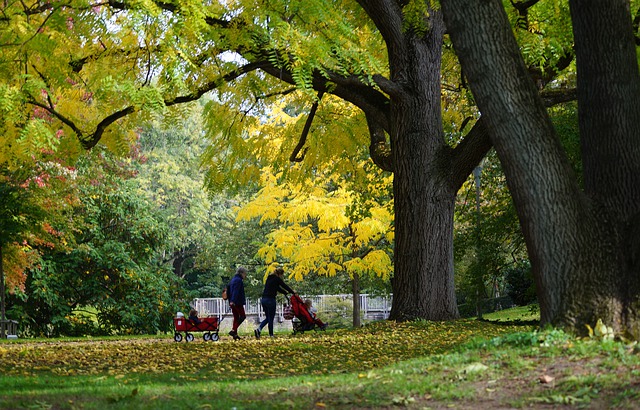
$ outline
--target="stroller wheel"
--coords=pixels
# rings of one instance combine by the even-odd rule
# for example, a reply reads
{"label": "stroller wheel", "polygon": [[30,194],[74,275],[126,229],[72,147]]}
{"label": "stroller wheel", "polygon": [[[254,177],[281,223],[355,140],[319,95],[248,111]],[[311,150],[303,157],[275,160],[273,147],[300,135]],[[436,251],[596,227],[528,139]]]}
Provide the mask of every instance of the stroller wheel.
{"label": "stroller wheel", "polygon": [[176,332],[174,335],[174,341],[177,342],[181,342],[183,337],[182,336],[181,334]]}
{"label": "stroller wheel", "polygon": [[216,333],[212,333],[210,336],[211,341],[215,341],[214,342],[219,340],[219,335]]}
{"label": "stroller wheel", "polygon": [[186,342],[192,342],[194,339],[194,335],[190,333],[186,333]]}
{"label": "stroller wheel", "polygon": [[203,335],[204,342],[205,341],[210,341],[211,337],[211,333],[209,332],[205,332]]}

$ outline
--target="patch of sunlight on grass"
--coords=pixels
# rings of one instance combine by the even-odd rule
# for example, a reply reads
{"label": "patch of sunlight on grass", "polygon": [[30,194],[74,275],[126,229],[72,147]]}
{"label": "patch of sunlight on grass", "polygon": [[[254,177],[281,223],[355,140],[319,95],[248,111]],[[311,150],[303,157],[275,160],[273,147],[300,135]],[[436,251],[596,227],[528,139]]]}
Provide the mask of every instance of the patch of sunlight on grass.
{"label": "patch of sunlight on grass", "polygon": [[540,313],[539,306],[536,304],[525,306],[520,306],[482,315],[484,319],[488,320],[511,321],[540,321]]}

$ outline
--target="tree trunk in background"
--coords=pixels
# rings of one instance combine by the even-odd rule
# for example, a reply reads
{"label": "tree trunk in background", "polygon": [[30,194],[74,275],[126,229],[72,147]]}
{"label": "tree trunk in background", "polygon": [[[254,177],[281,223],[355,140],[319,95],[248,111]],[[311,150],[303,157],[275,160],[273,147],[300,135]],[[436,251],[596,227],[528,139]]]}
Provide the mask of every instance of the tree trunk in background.
{"label": "tree trunk in background", "polygon": [[180,278],[184,279],[183,266],[185,259],[182,254],[182,251],[178,251],[174,253],[174,258],[172,262],[173,271],[176,276]]}
{"label": "tree trunk in background", "polygon": [[[630,32],[630,15],[627,19],[619,6],[614,12],[601,2],[591,11],[572,3],[576,36],[576,53],[578,57],[579,99],[580,111],[585,103],[595,110],[612,109],[606,114],[590,113],[590,120],[601,125],[585,122],[583,111],[580,115],[581,132],[596,132],[598,136],[582,139],[585,174],[586,195],[581,192],[547,114],[527,71],[500,1],[448,0],[442,2],[448,29],[504,169],[519,217],[530,256],[540,304],[542,323],[553,323],[583,334],[587,323],[593,326],[599,318],[619,331],[629,331],[639,337],[637,321],[638,291],[638,234],[632,240],[631,233],[637,230],[638,207],[640,203],[639,184],[640,145],[637,121],[638,83],[636,56],[630,59],[629,45],[621,48],[618,42],[634,41],[629,35],[620,37],[621,33]],[[601,64],[581,80],[581,62],[585,52]],[[625,149],[630,157],[618,164],[617,157]],[[583,30],[592,32],[593,40],[583,38]],[[631,252],[626,246],[627,242],[634,243]],[[585,21],[575,21],[577,12]],[[609,91],[592,86],[596,82]],[[614,55],[603,58],[606,50]],[[628,55],[622,58],[614,58],[619,53]],[[623,0],[608,2],[622,5]],[[616,137],[611,129],[620,131]],[[584,40],[584,48],[578,44]]]}
{"label": "tree trunk in background", "polygon": [[353,327],[357,328],[361,327],[361,315],[360,292],[360,286],[359,275],[355,272],[352,281],[352,286],[353,308]]}
{"label": "tree trunk in background", "polygon": [[5,329],[5,325],[4,321],[6,320],[5,303],[6,299],[5,290],[5,283],[3,267],[3,262],[2,245],[0,245],[0,339],[6,339]]}

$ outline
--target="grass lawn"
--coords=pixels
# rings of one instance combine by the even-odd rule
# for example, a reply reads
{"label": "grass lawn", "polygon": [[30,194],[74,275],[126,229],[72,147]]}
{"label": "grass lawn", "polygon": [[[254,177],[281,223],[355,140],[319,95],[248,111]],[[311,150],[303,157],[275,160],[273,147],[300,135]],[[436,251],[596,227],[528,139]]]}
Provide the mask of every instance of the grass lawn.
{"label": "grass lawn", "polygon": [[375,323],[356,330],[337,330],[300,335],[282,334],[273,339],[247,337],[235,342],[224,335],[219,342],[204,342],[200,337],[190,343],[177,343],[168,337],[1,341],[0,346],[0,409],[261,409],[446,408],[470,409],[483,408],[638,408],[640,401],[640,349],[635,345],[595,339],[579,340],[556,330],[537,332],[530,322],[532,310],[525,308],[484,316],[491,321],[463,320],[453,322]]}

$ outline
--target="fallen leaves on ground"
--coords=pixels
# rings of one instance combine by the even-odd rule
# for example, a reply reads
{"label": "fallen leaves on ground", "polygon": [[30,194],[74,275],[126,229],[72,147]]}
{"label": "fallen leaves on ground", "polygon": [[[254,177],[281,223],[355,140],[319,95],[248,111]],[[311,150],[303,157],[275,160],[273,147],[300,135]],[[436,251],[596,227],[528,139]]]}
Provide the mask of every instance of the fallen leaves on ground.
{"label": "fallen leaves on ground", "polygon": [[302,335],[283,335],[273,339],[267,338],[256,340],[247,336],[237,342],[223,336],[219,342],[205,342],[201,339],[188,343],[176,343],[172,339],[158,338],[98,341],[67,341],[7,343],[0,345],[0,371],[6,375],[34,376],[44,373],[63,375],[103,375],[120,377],[132,374],[173,374],[210,379],[252,379],[295,374],[317,374],[354,372],[383,367],[402,360],[444,352],[477,336],[489,337],[526,329],[518,326],[501,326],[470,320],[452,322],[376,323],[357,330],[337,330],[329,332],[308,332]]}

